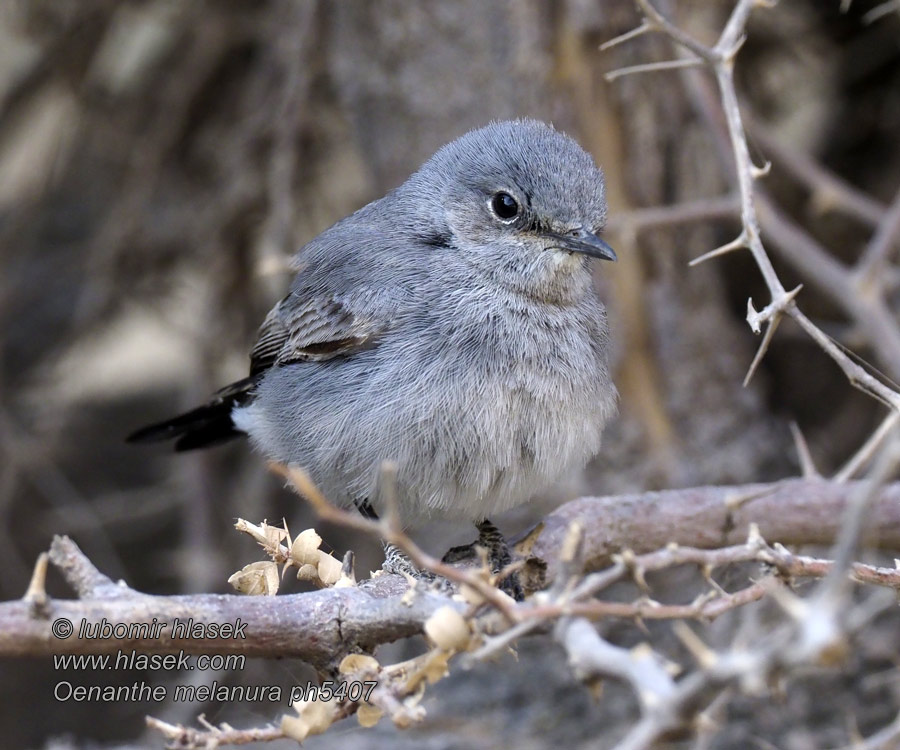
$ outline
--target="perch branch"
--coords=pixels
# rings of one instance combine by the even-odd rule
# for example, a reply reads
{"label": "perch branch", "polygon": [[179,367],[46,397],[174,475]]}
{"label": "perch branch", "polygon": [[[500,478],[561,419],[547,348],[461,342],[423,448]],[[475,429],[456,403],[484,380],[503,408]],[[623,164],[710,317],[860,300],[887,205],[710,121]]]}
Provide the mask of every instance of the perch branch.
{"label": "perch branch", "polygon": [[[423,623],[440,607],[450,603],[462,612],[464,605],[438,593],[418,589],[410,597],[406,580],[397,575],[383,575],[355,586],[273,597],[225,595],[150,596],[104,578],[69,538],[55,538],[49,559],[76,587],[79,581],[95,581],[83,598],[70,600],[47,598],[39,609],[32,604],[42,594],[30,588],[28,598],[0,603],[0,656],[36,656],[54,653],[111,653],[126,647],[149,653],[241,653],[256,657],[298,657],[320,666],[348,647],[368,648],[422,632]],[[658,556],[638,559],[647,570],[694,559],[700,565],[711,565],[734,553],[717,548],[744,543],[754,522],[772,544],[829,544],[837,537],[843,508],[862,482],[791,480],[772,484],[725,487],[707,487],[632,495],[579,499],[565,504],[545,518],[531,552],[555,571],[566,533],[574,520],[584,528],[582,551],[584,570],[602,570],[590,577],[595,592],[623,578],[630,568],[614,557],[629,549],[629,554]],[[134,624],[192,618],[200,623],[246,622],[246,638],[241,641],[172,639],[166,630],[158,639],[137,636],[124,642],[113,639],[58,639],[51,636],[51,622],[63,616],[77,628],[83,619],[91,626],[101,622]],[[862,537],[867,544],[895,549],[900,547],[900,482],[880,488],[866,516],[869,530]],[[794,556],[780,560],[789,575],[818,577],[828,574],[829,561]],[[898,573],[892,569],[856,565],[852,577],[861,582],[895,587]],[[641,616],[640,602],[629,611],[596,610],[595,615]],[[527,602],[513,606],[516,619],[526,619],[535,605]],[[726,601],[710,600],[709,608],[724,606]],[[535,627],[526,622],[522,632]]]}

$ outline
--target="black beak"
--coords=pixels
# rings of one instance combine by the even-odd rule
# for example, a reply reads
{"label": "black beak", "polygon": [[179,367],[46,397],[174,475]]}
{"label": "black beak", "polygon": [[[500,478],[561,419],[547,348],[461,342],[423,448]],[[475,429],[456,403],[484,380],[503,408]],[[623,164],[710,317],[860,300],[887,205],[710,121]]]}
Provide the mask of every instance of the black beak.
{"label": "black beak", "polygon": [[604,260],[617,261],[617,256],[614,250],[600,237],[585,228],[581,228],[565,235],[555,233],[550,235],[557,243],[557,247],[569,251],[583,254]]}

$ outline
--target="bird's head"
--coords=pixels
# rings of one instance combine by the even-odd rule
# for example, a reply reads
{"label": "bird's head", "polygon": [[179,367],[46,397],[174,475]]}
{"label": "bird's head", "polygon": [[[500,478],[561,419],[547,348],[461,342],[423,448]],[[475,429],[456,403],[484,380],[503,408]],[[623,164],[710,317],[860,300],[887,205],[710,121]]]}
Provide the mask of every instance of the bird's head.
{"label": "bird's head", "polygon": [[573,139],[534,119],[495,122],[468,133],[440,149],[401,190],[412,190],[410,196],[430,193],[433,198],[427,221],[441,231],[449,247],[497,283],[536,297],[561,301],[582,294],[589,284],[587,258],[617,260],[614,252],[600,236],[607,216],[603,174],[590,157]]}

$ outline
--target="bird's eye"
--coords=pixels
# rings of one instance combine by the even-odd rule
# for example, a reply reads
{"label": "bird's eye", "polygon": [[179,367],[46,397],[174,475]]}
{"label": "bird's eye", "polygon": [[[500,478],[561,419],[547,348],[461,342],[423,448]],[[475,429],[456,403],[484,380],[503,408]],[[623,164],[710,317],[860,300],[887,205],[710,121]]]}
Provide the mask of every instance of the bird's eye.
{"label": "bird's eye", "polygon": [[491,198],[491,207],[496,216],[502,220],[508,221],[516,217],[519,212],[519,204],[512,196],[505,192],[498,192]]}

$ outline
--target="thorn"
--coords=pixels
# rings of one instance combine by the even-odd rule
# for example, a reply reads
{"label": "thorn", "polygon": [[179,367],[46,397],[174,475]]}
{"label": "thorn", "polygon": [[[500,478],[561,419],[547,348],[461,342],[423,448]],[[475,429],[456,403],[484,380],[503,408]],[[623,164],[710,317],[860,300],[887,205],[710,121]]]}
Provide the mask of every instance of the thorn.
{"label": "thorn", "polygon": [[201,713],[196,719],[197,723],[206,729],[212,731],[216,730],[215,726],[213,725],[206,719],[205,714]]}
{"label": "thorn", "polygon": [[761,331],[761,327],[760,322],[762,317],[756,310],[752,302],[752,298],[748,298],[746,319],[751,329],[755,334],[759,334]]}
{"label": "thorn", "polygon": [[746,33],[743,33],[731,48],[722,52],[720,55],[720,59],[729,66],[733,65],[733,63],[738,53],[746,41],[747,37]]}
{"label": "thorn", "polygon": [[623,76],[641,73],[663,71],[698,66],[706,63],[701,57],[693,57],[691,58],[682,58],[659,62],[641,64],[619,68],[609,72],[603,76],[606,81],[611,82]]}
{"label": "thorn", "polygon": [[723,503],[728,513],[734,513],[741,509],[745,504],[754,500],[772,493],[773,489],[765,489],[767,490],[731,493],[725,498]]}
{"label": "thorn", "polygon": [[573,520],[568,526],[560,553],[560,561],[570,564],[574,562],[580,557],[584,531],[583,524],[577,520]]}
{"label": "thorn", "polygon": [[789,292],[780,292],[777,297],[761,311],[757,312],[752,304],[752,298],[748,300],[748,310],[746,319],[754,333],[760,333],[762,323],[768,320],[776,320],[788,307],[794,300],[802,288],[802,283]]}
{"label": "thorn", "polygon": [[752,165],[750,171],[753,179],[758,179],[762,178],[766,176],[770,173],[772,164],[770,160],[766,160],[765,164],[763,166],[759,167]]}
{"label": "thorn", "polygon": [[780,312],[768,325],[762,341],[743,381],[743,387],[747,387],[768,349],[781,318]]}
{"label": "thorn", "polygon": [[633,29],[603,43],[599,47],[599,51],[605,51],[625,42],[642,35],[654,29],[654,26],[645,17],[640,26]]}
{"label": "thorn", "polygon": [[781,302],[782,309],[785,309],[797,296],[804,286],[802,284],[798,284],[798,286],[788,292],[786,292]]}
{"label": "thorn", "polygon": [[817,469],[811,455],[808,444],[798,425],[795,421],[791,421],[789,425],[799,459],[803,478],[816,479],[821,478],[821,474]]}
{"label": "thorn", "polygon": [[685,622],[681,621],[676,621],[673,625],[673,630],[675,634],[701,667],[704,669],[710,669],[716,664],[719,658],[715,651],[709,648]]}
{"label": "thorn", "polygon": [[693,267],[713,258],[726,254],[735,250],[743,248],[747,246],[747,237],[745,232],[742,232],[736,239],[704,254],[690,261],[689,266]]}
{"label": "thorn", "polygon": [[45,588],[49,557],[48,553],[42,552],[36,560],[29,585],[22,599],[30,605],[33,614],[45,614],[46,612],[49,599]]}
{"label": "thorn", "polygon": [[516,553],[521,557],[527,557],[531,555],[534,546],[545,527],[545,523],[541,521],[519,542],[514,547]]}

